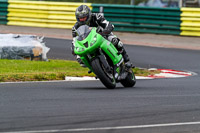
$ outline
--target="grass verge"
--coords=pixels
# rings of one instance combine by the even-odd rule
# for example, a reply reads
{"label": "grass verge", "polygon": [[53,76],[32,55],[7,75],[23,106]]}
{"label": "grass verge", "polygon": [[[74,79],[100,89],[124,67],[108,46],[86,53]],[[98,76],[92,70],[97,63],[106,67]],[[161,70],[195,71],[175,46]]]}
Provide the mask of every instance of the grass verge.
{"label": "grass verge", "polygon": [[[0,82],[6,82],[25,81],[38,81],[57,80],[64,80],[66,75],[67,76],[75,76],[79,77],[84,76],[96,76],[92,73],[93,74],[88,74],[88,68],[84,68],[79,65],[76,61],[62,60],[50,60],[47,62],[38,61],[18,60],[6,60],[2,59],[1,61],[0,59]],[[160,73],[157,71],[140,70],[139,68],[132,69],[138,77],[138,75],[143,76],[151,75],[157,73]]]}

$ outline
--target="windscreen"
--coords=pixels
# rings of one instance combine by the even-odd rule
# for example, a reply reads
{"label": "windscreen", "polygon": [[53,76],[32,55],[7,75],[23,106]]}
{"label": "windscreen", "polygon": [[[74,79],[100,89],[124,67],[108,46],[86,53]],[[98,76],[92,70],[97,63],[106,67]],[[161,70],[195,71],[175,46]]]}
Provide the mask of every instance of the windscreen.
{"label": "windscreen", "polygon": [[76,38],[80,41],[84,40],[89,34],[91,30],[89,27],[90,26],[84,25],[80,26],[77,30],[78,38]]}

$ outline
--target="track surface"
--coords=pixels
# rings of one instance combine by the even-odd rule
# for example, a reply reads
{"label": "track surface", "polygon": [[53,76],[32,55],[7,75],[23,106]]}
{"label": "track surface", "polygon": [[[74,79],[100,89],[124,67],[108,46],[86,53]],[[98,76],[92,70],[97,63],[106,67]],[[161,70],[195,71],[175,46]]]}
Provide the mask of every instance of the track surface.
{"label": "track surface", "polygon": [[[138,80],[135,88],[123,88],[119,83],[117,88],[113,90],[105,89],[103,85],[98,81],[70,82],[46,82],[24,83],[0,83],[0,132],[24,133],[29,133],[26,131],[60,132],[75,132],[73,131],[88,133],[105,133],[109,132],[116,133],[200,133],[200,87],[200,51],[159,48],[126,45],[127,51],[132,61],[136,66],[148,68],[154,67],[159,68],[166,68],[178,70],[191,71],[198,74],[191,77],[172,79]],[[48,58],[68,59],[75,60],[71,54],[70,49],[71,41],[59,39],[45,39],[47,46],[51,48]]]}

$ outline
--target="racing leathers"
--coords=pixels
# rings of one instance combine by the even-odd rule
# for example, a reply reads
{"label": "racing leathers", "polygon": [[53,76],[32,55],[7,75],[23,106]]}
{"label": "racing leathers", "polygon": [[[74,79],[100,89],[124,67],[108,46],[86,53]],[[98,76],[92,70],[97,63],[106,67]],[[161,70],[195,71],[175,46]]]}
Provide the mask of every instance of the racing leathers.
{"label": "racing leathers", "polygon": [[[112,43],[113,43],[117,50],[121,53],[123,57],[125,62],[128,62],[129,60],[129,58],[123,46],[123,44],[120,40],[120,39],[115,36],[112,32],[114,28],[114,27],[110,22],[105,19],[102,13],[92,13],[91,15],[91,19],[89,23],[88,24],[89,27],[98,27],[100,26],[103,30],[101,35],[105,38]],[[80,22],[76,22],[76,23],[72,29],[72,34],[73,38],[72,45],[72,54],[75,55],[74,52],[74,45],[75,37],[77,36],[77,32],[76,31],[82,24]],[[81,61],[78,57],[77,59],[80,64],[80,62]]]}

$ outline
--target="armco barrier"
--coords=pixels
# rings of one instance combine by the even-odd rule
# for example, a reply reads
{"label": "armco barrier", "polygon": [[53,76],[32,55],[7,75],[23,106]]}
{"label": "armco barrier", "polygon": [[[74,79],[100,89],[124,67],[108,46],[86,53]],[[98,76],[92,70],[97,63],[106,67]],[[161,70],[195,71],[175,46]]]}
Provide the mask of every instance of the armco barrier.
{"label": "armco barrier", "polygon": [[96,4],[92,4],[93,8],[93,12],[99,12],[99,8],[103,6],[104,12],[104,16],[115,25],[115,30],[120,31],[127,31],[140,32],[151,33],[172,34],[179,35],[180,33],[180,22],[181,24],[180,17],[180,13],[181,13],[179,8],[173,9],[175,8],[159,8],[143,7],[139,7],[128,5],[118,5]]}
{"label": "armco barrier", "polygon": [[200,8],[181,8],[182,13],[181,16],[182,23],[181,24],[181,35],[194,36],[200,36]]}
{"label": "armco barrier", "polygon": [[99,8],[102,7],[104,8],[104,15],[106,19],[112,22],[115,26],[115,31],[119,31],[142,32],[147,33],[170,34],[178,35],[195,36],[200,36],[200,8],[160,8],[144,7],[140,7],[128,5],[117,5],[99,4],[63,2],[58,2],[36,1],[14,0],[0,0],[0,24],[14,25],[25,26],[42,27],[53,28],[62,28],[71,29],[76,22],[75,17],[75,11],[78,6],[82,4],[88,5],[92,10],[92,12],[99,12]]}
{"label": "armco barrier", "polygon": [[[75,18],[75,12],[76,8],[82,4],[84,3],[80,3],[60,2],[56,2],[36,1],[16,1],[10,0],[9,3],[8,7],[8,11],[9,13],[7,14],[8,18],[8,25],[30,26],[37,27],[57,28],[72,28],[76,21]],[[91,4],[86,4],[92,9]]]}
{"label": "armco barrier", "polygon": [[7,10],[8,6],[8,2],[5,0],[0,0],[0,24],[7,24],[7,12],[8,14]]}

